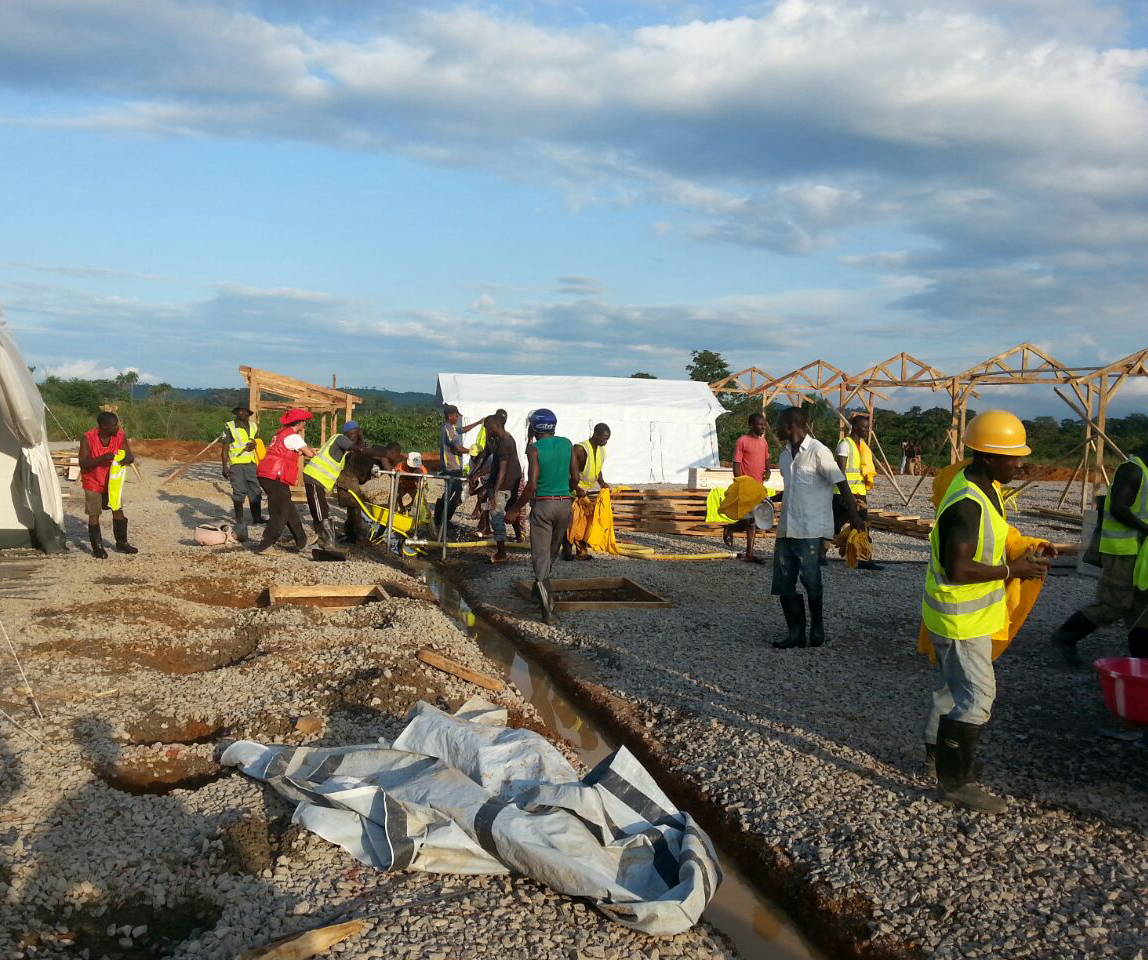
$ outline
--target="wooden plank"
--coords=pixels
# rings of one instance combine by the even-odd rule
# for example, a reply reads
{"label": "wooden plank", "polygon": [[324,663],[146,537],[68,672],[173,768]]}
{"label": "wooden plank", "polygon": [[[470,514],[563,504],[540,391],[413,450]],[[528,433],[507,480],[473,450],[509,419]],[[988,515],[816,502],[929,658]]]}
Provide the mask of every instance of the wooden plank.
{"label": "wooden plank", "polygon": [[474,671],[427,648],[421,648],[416,655],[418,660],[431,667],[447,673],[472,684],[491,691],[500,692],[505,689],[505,685],[502,681]]}
{"label": "wooden plank", "polygon": [[315,598],[367,598],[373,596],[382,600],[386,595],[377,584],[355,585],[345,585],[330,584],[326,585],[271,585],[268,590],[271,604],[281,601]]}

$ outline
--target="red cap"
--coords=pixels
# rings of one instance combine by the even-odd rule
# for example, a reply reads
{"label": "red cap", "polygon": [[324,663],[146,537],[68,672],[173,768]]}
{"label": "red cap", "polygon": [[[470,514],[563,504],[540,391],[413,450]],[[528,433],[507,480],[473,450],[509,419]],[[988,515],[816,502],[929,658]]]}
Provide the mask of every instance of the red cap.
{"label": "red cap", "polygon": [[297,408],[293,408],[280,417],[280,421],[281,425],[288,426],[296,423],[313,419],[313,414],[305,409]]}

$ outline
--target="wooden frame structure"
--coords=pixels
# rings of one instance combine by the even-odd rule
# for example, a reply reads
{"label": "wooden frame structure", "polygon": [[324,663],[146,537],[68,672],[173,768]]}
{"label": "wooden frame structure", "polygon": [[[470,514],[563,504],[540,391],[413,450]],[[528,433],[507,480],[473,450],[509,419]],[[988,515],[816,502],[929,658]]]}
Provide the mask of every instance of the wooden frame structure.
{"label": "wooden frame structure", "polygon": [[[964,436],[969,398],[978,398],[987,387],[1048,385],[1085,425],[1085,439],[1077,448],[1081,459],[1061,494],[1059,506],[1063,507],[1069,491],[1079,477],[1081,513],[1086,507],[1094,470],[1107,486],[1110,481],[1104,460],[1108,448],[1123,460],[1125,455],[1105,431],[1109,401],[1130,376],[1148,377],[1148,347],[1102,367],[1069,367],[1027,341],[956,374],[947,374],[903,351],[853,376],[823,360],[816,360],[780,377],[758,383],[754,376],[765,376],[756,366],[710,385],[714,392],[762,396],[762,407],[782,397],[799,406],[812,394],[833,402],[843,426],[848,423],[849,405],[859,401],[872,418],[876,399],[888,400],[887,390],[899,388],[923,388],[948,394],[951,418],[946,437],[952,463],[964,457]],[[906,507],[922,485],[922,477],[908,495],[902,491],[874,431],[873,435],[877,466],[883,467]],[[1041,478],[1051,467],[1030,476],[1025,485]]]}
{"label": "wooden frame structure", "polygon": [[320,443],[325,442],[335,430],[339,418],[344,422],[352,419],[355,405],[363,403],[362,398],[338,389],[333,385],[329,388],[271,372],[241,365],[239,371],[249,385],[249,406],[258,422],[263,411],[284,411],[297,407],[309,410],[314,416],[320,427]]}

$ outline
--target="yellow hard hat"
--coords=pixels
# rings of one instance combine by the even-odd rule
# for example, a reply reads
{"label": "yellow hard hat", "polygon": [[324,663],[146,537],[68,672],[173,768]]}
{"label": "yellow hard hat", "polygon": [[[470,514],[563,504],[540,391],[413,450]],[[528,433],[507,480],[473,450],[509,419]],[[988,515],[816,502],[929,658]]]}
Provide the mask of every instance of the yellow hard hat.
{"label": "yellow hard hat", "polygon": [[1023,423],[1016,415],[1004,410],[990,410],[977,415],[967,424],[964,436],[964,444],[967,448],[984,453],[1011,456],[1027,456],[1031,454],[1031,450],[1027,444],[1026,432]]}

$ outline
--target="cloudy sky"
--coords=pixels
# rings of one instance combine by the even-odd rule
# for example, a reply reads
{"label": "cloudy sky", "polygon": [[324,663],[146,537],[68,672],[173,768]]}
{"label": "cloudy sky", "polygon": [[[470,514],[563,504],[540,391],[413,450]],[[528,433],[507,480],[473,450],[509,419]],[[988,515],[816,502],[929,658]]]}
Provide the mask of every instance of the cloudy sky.
{"label": "cloudy sky", "polygon": [[4,0],[0,23],[0,302],[30,364],[72,376],[131,367],[181,386],[236,384],[239,363],[356,385],[432,390],[436,371],[681,375],[692,348],[709,348],[777,375],[818,357],[854,372],[903,349],[952,373],[1025,339],[1079,365],[1116,358],[1148,345],[1148,10],[1142,0],[1121,5],[1072,0],[782,0],[776,3],[563,2],[367,3],[355,0]]}

